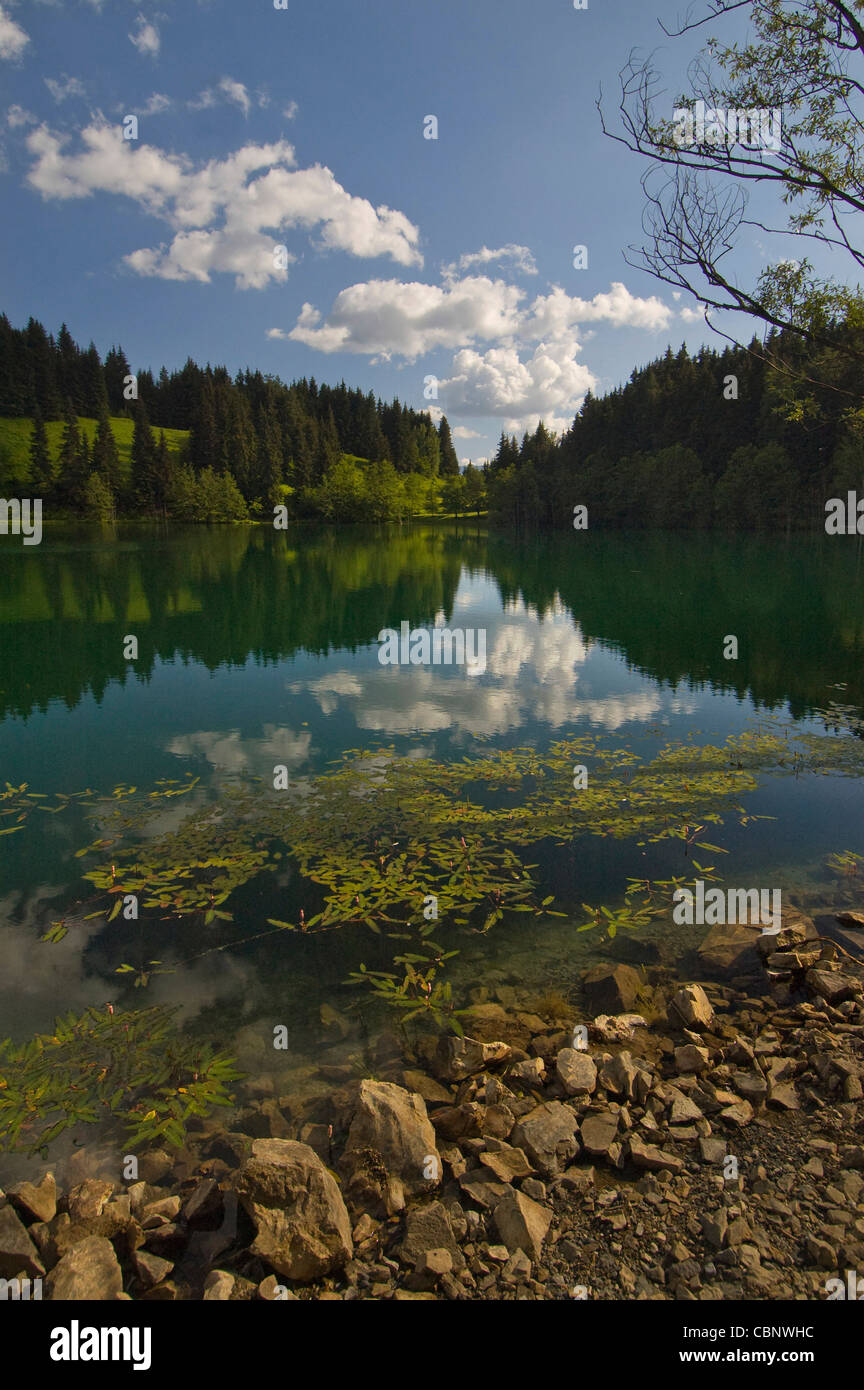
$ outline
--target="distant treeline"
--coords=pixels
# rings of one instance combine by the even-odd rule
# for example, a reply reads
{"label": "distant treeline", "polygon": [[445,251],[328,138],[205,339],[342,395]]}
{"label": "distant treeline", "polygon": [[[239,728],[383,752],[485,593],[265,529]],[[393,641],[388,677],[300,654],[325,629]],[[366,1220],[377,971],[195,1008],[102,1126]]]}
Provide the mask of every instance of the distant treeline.
{"label": "distant treeline", "polygon": [[504,434],[487,473],[490,518],[502,523],[541,528],[572,527],[574,506],[587,506],[589,526],[692,528],[719,527],[736,530],[818,529],[824,523],[826,501],[854,489],[864,498],[864,369],[853,357],[808,351],[799,341],[777,334],[762,343],[716,351],[705,348],[692,357],[684,346],[633,372],[627,384],[599,399],[589,394],[569,431],[557,442],[542,425],[520,443]]}
{"label": "distant treeline", "polygon": [[[177,372],[132,371],[122,347],[112,347],[102,360],[94,344],[81,350],[64,324],[55,337],[33,318],[20,330],[0,315],[0,488],[19,480],[59,514],[168,516],[184,520],[225,521],[268,516],[283,503],[291,516],[358,522],[399,520],[409,516],[488,511],[493,523],[532,529],[570,528],[576,506],[587,507],[589,527],[712,528],[779,531],[821,528],[827,500],[857,489],[864,498],[864,369],[854,354],[808,348],[783,333],[745,347],[672,352],[633,373],[626,385],[598,399],[588,394],[570,429],[559,440],[542,425],[519,440],[502,433],[496,456],[485,467],[461,473],[446,416],[436,426],[430,414],[344,385],[332,387],[306,379],[287,385],[277,378],[188,362]],[[26,428],[25,459],[10,458],[9,436]]]}
{"label": "distant treeline", "polygon": [[[334,388],[306,379],[291,384],[248,370],[232,377],[225,367],[201,367],[189,359],[180,371],[133,371],[122,348],[113,346],[102,361],[94,344],[81,350],[64,324],[55,337],[32,317],[24,329],[15,329],[4,314],[0,319],[0,417],[33,419],[27,480],[50,503],[71,512],[174,515],[188,519],[228,520],[262,512],[288,500],[295,515],[327,515],[336,500],[361,511],[342,520],[384,519],[407,510],[405,480],[412,477],[411,504],[421,510],[436,480],[458,479],[459,465],[446,416],[436,427],[430,415],[342,384]],[[130,460],[122,466],[109,419],[126,416],[135,421]],[[58,458],[48,446],[45,423],[60,420],[65,424]],[[188,441],[178,450],[169,448],[160,430],[189,431]],[[92,445],[78,422],[82,417],[99,422]],[[375,492],[381,492],[385,505],[375,509]],[[370,465],[356,476],[358,459]]]}

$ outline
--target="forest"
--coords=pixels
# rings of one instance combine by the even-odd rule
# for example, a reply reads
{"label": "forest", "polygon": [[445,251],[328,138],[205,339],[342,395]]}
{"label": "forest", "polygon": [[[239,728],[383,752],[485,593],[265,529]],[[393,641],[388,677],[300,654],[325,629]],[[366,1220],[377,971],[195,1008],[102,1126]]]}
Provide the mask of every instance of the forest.
{"label": "forest", "polygon": [[770,333],[765,341],[689,353],[685,346],[633,371],[627,383],[603,396],[587,395],[569,430],[557,438],[542,423],[519,439],[503,432],[494,458],[461,471],[447,419],[354,389],[303,379],[290,384],[248,369],[232,377],[225,366],[200,366],[190,359],[180,370],[132,371],[122,347],[112,347],[102,359],[94,343],[82,350],[64,324],[55,337],[33,318],[20,330],[0,315],[0,485],[6,494],[22,488],[43,499],[47,516],[151,517],[220,522],[272,519],[274,507],[284,506],[289,517],[341,523],[399,521],[419,516],[484,514],[496,525],[532,530],[570,528],[575,506],[587,507],[589,526],[783,532],[823,528],[827,500],[864,487],[864,383],[857,355],[805,345],[790,332]]}

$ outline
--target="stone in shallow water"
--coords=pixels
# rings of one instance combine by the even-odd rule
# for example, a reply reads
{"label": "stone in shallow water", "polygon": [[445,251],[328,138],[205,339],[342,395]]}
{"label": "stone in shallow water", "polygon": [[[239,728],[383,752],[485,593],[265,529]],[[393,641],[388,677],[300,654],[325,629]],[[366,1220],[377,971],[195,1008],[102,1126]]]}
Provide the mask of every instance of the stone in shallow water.
{"label": "stone in shallow water", "polygon": [[590,968],[583,977],[582,983],[587,1001],[592,1010],[618,1014],[625,1013],[633,1009],[639,997],[643,983],[638,971],[627,965],[606,963]]}
{"label": "stone in shallow water", "polygon": [[258,1140],[253,1145],[253,1154],[238,1173],[235,1184],[242,1205],[253,1221],[257,1234],[251,1250],[284,1277],[301,1282],[310,1282],[343,1267],[353,1252],[349,1218],[338,1185],[316,1154],[307,1146],[289,1140]]}

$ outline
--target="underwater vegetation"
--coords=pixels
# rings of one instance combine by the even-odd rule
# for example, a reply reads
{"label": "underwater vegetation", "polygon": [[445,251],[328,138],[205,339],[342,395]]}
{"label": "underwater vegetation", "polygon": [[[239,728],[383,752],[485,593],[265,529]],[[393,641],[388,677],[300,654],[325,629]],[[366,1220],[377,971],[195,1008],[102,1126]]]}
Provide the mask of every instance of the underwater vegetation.
{"label": "underwater vegetation", "polygon": [[227,1057],[214,1053],[205,1045],[185,1038],[175,1029],[173,1009],[157,1007],[128,1013],[104,1012],[92,1008],[57,1019],[52,1034],[40,1034],[17,1048],[7,1039],[0,1042],[0,1149],[18,1149],[45,1154],[50,1143],[68,1128],[79,1123],[94,1124],[109,1117],[121,1117],[129,1144],[163,1141],[177,1147],[182,1146],[186,1122],[191,1115],[206,1116],[213,1107],[232,1104],[226,1085],[240,1077]]}
{"label": "underwater vegetation", "polygon": [[[713,865],[695,859],[727,852],[704,835],[732,816],[743,826],[755,819],[743,803],[762,775],[864,775],[864,742],[841,723],[827,734],[810,733],[773,719],[717,745],[678,740],[652,749],[648,756],[593,738],[565,738],[545,749],[493,750],[452,762],[397,756],[392,749],[347,752],[334,769],[275,791],[264,779],[240,779],[206,792],[195,778],[161,782],[148,792],[122,783],[105,796],[88,789],[74,797],[34,793],[25,785],[0,791],[0,836],[24,831],[39,812],[56,815],[81,806],[96,836],[78,851],[93,893],[47,927],[45,945],[61,940],[74,921],[123,918],[138,923],[141,957],[118,965],[116,974],[142,988],[167,966],[144,950],[147,928],[174,922],[192,947],[205,927],[212,942],[184,957],[183,963],[285,932],[322,933],[354,926],[394,942],[393,970],[358,968],[349,980],[392,1008],[404,1022],[422,1017],[436,1027],[461,1031],[460,1014],[443,971],[456,953],[432,939],[440,924],[483,935],[506,915],[559,916],[529,856],[531,848],[606,837],[640,846],[668,841],[680,844],[683,873],[666,879],[629,877],[617,906],[583,904],[585,919],[575,930],[636,930],[670,910],[676,888],[718,878]],[[73,1121],[121,1115],[135,1137],[181,1143],[184,1121],[199,1107],[226,1103],[223,1085],[233,1077],[227,1057],[200,1058],[163,1010],[102,1015],[92,1011],[17,1049],[0,1043],[0,1146],[23,1140],[38,1149]],[[233,927],[232,898],[244,886],[275,871],[290,871],[301,905],[288,921],[270,917],[250,934]],[[153,824],[167,805],[195,791],[189,813],[168,832]],[[832,870],[848,878],[862,871],[857,855],[835,855]]]}

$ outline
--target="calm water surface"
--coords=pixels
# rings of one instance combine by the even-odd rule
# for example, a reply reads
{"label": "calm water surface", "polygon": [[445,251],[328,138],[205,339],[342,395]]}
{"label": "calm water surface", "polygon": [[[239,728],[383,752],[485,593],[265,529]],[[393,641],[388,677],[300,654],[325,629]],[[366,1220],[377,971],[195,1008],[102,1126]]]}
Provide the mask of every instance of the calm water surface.
{"label": "calm water surface", "polygon": [[[591,733],[649,752],[654,739],[681,736],[718,741],[773,712],[824,730],[823,710],[833,701],[864,714],[864,564],[856,538],[730,539],[697,535],[565,535],[521,542],[468,525],[378,531],[221,528],[48,530],[39,549],[0,537],[0,780],[50,794],[196,774],[210,790],[239,773],[271,778],[274,764],[308,777],[359,746],[448,759],[500,747],[544,747],[564,735]],[[186,1018],[264,1070],[266,1030],[279,1021],[290,1027],[295,1084],[312,1086],[321,1054],[320,1004],[343,1008],[352,994],[342,983],[359,962],[385,965],[380,942],[354,930],[307,938],[287,936],[187,963],[181,926],[160,942],[159,957],[176,970],[125,994],[113,970],[135,947],[133,924],[86,922],[53,947],[37,941],[49,922],[84,893],[76,850],[93,837],[84,822],[46,815],[36,827],[0,841],[0,1033],[20,1038],[47,1027],[57,1011],[93,1004],[179,1003]],[[580,970],[610,948],[593,933],[575,934],[579,903],[619,899],[628,873],[684,873],[679,846],[646,851],[592,838],[534,857],[568,917],[540,927],[525,918],[464,940],[452,973],[457,994],[512,983],[568,991]],[[824,856],[838,848],[864,852],[864,781],[831,777],[766,778],[748,808],[777,818],[711,832],[730,852],[726,879],[742,886],[774,884],[811,906],[827,893]],[[378,632],[407,620],[415,627],[442,621],[487,630],[487,671],[380,666]],[[293,885],[268,878],[237,895],[238,938],[292,904]],[[140,640],[137,662],[123,660],[123,638],[132,633]],[[722,657],[727,633],[739,638],[739,660]],[[332,1059],[351,1058],[351,1038],[331,1049]]]}

